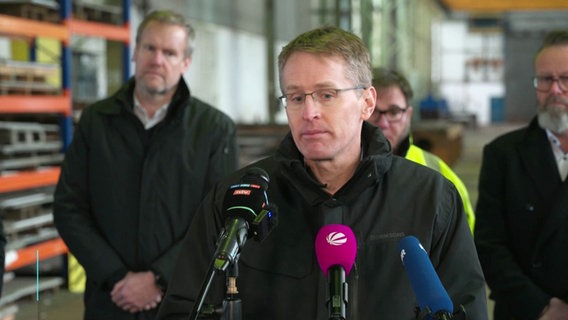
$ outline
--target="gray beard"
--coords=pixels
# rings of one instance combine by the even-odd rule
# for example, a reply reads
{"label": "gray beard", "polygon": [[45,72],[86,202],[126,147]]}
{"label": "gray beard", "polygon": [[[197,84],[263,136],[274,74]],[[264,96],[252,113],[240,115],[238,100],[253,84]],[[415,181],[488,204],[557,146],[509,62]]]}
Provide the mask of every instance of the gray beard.
{"label": "gray beard", "polygon": [[559,134],[568,131],[568,113],[564,112],[556,112],[552,110],[548,109],[549,110],[544,110],[540,107],[538,114],[538,122],[541,127],[549,130],[555,133]]}

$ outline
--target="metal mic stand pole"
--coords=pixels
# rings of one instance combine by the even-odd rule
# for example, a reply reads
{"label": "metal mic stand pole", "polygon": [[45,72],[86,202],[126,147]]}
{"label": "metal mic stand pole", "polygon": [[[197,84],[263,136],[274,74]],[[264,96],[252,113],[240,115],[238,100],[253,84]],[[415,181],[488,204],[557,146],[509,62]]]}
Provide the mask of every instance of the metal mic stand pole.
{"label": "metal mic stand pole", "polygon": [[208,273],[203,283],[196,301],[189,319],[192,320],[197,320],[201,311],[204,302],[208,291],[214,278],[216,271],[214,267],[214,258],[210,264]]}
{"label": "metal mic stand pole", "polygon": [[[207,274],[203,282],[199,293],[196,300],[189,318],[191,320],[195,320],[199,319],[205,299],[210,288],[213,280],[216,274],[219,269],[216,264],[217,260],[217,254],[215,254],[211,260],[209,265]],[[216,319],[222,314],[222,310],[220,310],[215,306],[207,306],[202,319]],[[218,244],[225,236],[225,232],[221,232],[217,241]]]}
{"label": "metal mic stand pole", "polygon": [[238,255],[234,262],[230,264],[226,272],[226,288],[227,286],[226,297],[223,303],[223,320],[242,320],[242,302],[238,295],[238,290],[236,284],[236,280],[238,276]]}
{"label": "metal mic stand pole", "polygon": [[429,307],[426,307],[420,311],[419,307],[416,308],[417,319],[420,320],[432,319],[433,320],[468,320],[469,318],[462,304],[458,308],[458,310],[453,313],[445,312],[440,311],[434,314]]}

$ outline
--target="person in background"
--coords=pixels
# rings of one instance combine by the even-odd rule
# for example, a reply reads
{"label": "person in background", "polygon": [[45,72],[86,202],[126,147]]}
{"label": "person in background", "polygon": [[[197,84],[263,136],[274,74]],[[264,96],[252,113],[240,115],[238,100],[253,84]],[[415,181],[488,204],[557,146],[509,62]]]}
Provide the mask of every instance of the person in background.
{"label": "person in background", "polygon": [[180,14],[169,11],[155,11],[148,15],[138,27],[133,57],[136,66],[134,76],[111,97],[95,103],[83,111],[61,168],[61,175],[54,194],[54,221],[58,231],[71,252],[85,269],[87,278],[84,296],[85,319],[153,319],[165,291],[170,284],[173,265],[180,249],[180,243],[190,224],[198,205],[215,182],[238,167],[236,128],[232,120],[222,112],[194,97],[182,77],[191,65],[195,32]]}
{"label": "person in background", "polygon": [[566,178],[568,171],[568,31],[555,31],[547,34],[534,59],[534,76],[533,80],[537,98],[537,114],[527,126],[496,138],[484,147],[479,180],[479,198],[476,209],[477,217],[475,236],[476,245],[487,283],[491,291],[491,298],[495,301],[494,320],[529,319],[551,320],[568,319],[568,257],[566,253],[568,248],[568,183]]}
{"label": "person in background", "polygon": [[368,121],[381,129],[381,130],[392,146],[394,154],[431,168],[439,172],[452,182],[453,182],[461,197],[466,215],[468,224],[472,233],[473,233],[475,222],[475,214],[469,196],[467,189],[462,181],[452,170],[446,163],[437,156],[413,144],[411,133],[411,123],[413,112],[413,108],[410,103],[413,97],[413,91],[409,83],[403,75],[393,70],[389,70],[384,68],[377,68],[373,70],[373,85],[377,91],[377,99],[375,109]]}
{"label": "person in background", "polygon": [[[456,305],[463,304],[472,320],[487,319],[485,283],[459,195],[453,184],[437,172],[402,158],[393,156],[390,145],[379,129],[366,122],[375,109],[376,91],[371,84],[372,74],[369,54],[362,40],[350,32],[334,27],[322,27],[301,34],[282,49],[278,59],[282,103],[285,108],[290,130],[273,155],[245,167],[220,182],[206,197],[196,215],[188,233],[175,268],[172,280],[158,314],[158,319],[187,319],[200,296],[199,291],[210,269],[219,236],[229,215],[223,208],[234,203],[224,200],[228,190],[253,168],[265,170],[268,176],[267,199],[279,209],[278,224],[262,242],[250,240],[240,248],[237,279],[238,298],[242,300],[244,320],[329,319],[326,304],[328,281],[318,266],[314,246],[316,235],[324,225],[341,224],[350,228],[356,236],[357,248],[355,264],[348,276],[348,291],[347,319],[370,320],[415,319],[416,300],[412,287],[400,259],[399,241],[407,235],[414,235],[421,241],[451,298]],[[225,276],[214,277],[204,302],[206,306],[219,306],[225,297]]]}

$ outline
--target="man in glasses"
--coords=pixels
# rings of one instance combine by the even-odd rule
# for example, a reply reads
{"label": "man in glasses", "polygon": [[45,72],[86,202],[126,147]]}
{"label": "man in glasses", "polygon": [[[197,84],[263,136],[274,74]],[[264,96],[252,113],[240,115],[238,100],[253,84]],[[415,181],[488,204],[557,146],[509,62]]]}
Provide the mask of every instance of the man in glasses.
{"label": "man in glasses", "polygon": [[555,31],[547,34],[534,60],[534,83],[537,99],[537,114],[526,127],[503,135],[485,146],[479,180],[479,198],[476,209],[477,216],[475,234],[477,248],[487,282],[491,290],[491,298],[495,300],[494,320],[524,319],[568,319],[568,209],[568,182],[566,178],[568,173],[568,31]]}
{"label": "man in glasses", "polygon": [[[326,304],[329,293],[328,280],[318,265],[315,247],[316,236],[324,225],[341,224],[350,228],[356,237],[356,260],[346,279],[348,301],[343,318],[355,320],[388,320],[415,319],[415,294],[400,259],[399,241],[407,235],[415,235],[422,243],[455,305],[463,304],[471,319],[487,319],[485,284],[459,195],[453,184],[431,169],[392,155],[391,147],[379,129],[367,122],[375,107],[376,91],[372,84],[372,73],[369,54],[362,40],[353,34],[335,27],[321,27],[300,35],[283,48],[278,59],[281,96],[291,132],[281,141],[275,154],[252,164],[219,183],[204,199],[186,237],[169,287],[159,314],[159,319],[187,319],[197,301],[204,297],[203,311],[213,310],[224,301],[234,301],[234,291],[242,302],[242,319],[253,320],[308,319],[321,320],[330,318]],[[223,254],[216,255],[217,240],[230,216],[230,209],[246,203],[236,202],[236,195],[248,194],[248,190],[231,189],[251,167],[263,168],[268,174],[267,199],[278,207],[278,224],[261,243],[250,238],[238,251],[236,289],[221,271],[211,281],[207,296],[200,295],[200,286],[205,289],[214,256],[224,258]],[[346,235],[339,233],[328,233],[328,242],[340,245]],[[336,305],[344,301],[334,296],[332,303]]]}
{"label": "man in glasses", "polygon": [[392,146],[394,154],[403,157],[420,164],[425,165],[439,172],[449,180],[453,182],[461,197],[464,207],[470,229],[473,232],[475,221],[475,215],[469,197],[468,192],[464,184],[445,162],[435,155],[414,145],[411,136],[411,123],[413,112],[413,108],[410,104],[413,97],[413,91],[409,83],[402,74],[395,71],[383,68],[377,68],[373,70],[373,85],[377,91],[377,99],[374,111],[368,121],[381,129],[381,130]]}

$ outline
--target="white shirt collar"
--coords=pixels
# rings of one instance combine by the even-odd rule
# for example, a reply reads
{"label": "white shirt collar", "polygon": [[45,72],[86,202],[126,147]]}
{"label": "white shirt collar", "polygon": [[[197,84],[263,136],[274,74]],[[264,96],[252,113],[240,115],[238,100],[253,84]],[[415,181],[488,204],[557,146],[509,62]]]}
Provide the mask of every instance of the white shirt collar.
{"label": "white shirt collar", "polygon": [[161,107],[154,113],[153,117],[149,117],[148,113],[146,111],[141,105],[141,104],[134,93],[133,96],[134,106],[133,111],[143,124],[145,129],[147,130],[153,127],[164,119],[166,116],[169,105],[169,102],[165,104]]}
{"label": "white shirt collar", "polygon": [[545,129],[548,138],[555,158],[561,179],[564,181],[568,175],[568,153],[566,153],[562,150],[560,142],[556,136],[549,130]]}

